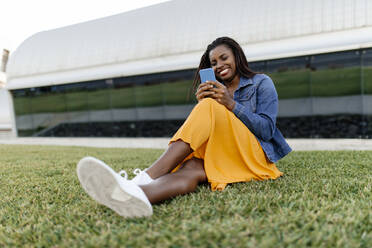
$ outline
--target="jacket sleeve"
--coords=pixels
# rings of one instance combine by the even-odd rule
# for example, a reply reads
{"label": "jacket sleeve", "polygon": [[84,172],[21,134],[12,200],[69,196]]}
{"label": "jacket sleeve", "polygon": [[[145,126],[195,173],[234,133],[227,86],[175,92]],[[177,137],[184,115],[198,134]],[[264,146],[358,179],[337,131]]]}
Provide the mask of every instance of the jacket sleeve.
{"label": "jacket sleeve", "polygon": [[278,96],[274,85],[271,79],[266,75],[259,83],[257,87],[257,91],[256,95],[257,99],[256,108],[256,112],[254,113],[240,103],[236,102],[233,112],[248,128],[255,135],[263,140],[268,141],[272,138],[276,129],[276,118],[278,111]]}

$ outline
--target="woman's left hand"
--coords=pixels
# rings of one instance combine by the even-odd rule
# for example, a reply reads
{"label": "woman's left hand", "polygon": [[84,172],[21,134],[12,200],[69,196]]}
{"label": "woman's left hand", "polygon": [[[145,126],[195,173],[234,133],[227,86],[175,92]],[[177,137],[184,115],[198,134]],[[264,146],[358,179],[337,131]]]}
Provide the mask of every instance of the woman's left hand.
{"label": "woman's left hand", "polygon": [[218,82],[210,81],[205,82],[216,87],[209,90],[214,92],[214,94],[209,96],[214,99],[221,104],[231,111],[232,111],[235,105],[235,102],[233,98],[228,90],[226,86]]}

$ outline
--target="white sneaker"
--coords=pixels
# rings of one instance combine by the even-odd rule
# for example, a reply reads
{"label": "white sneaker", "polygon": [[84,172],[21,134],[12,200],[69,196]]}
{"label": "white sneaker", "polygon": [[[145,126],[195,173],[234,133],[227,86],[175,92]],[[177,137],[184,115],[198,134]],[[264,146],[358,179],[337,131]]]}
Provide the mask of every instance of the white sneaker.
{"label": "white sneaker", "polygon": [[143,171],[138,168],[137,168],[132,172],[136,175],[131,181],[133,182],[140,186],[141,185],[145,185],[150,183],[154,181],[154,179],[153,179],[148,175],[146,171]]}
{"label": "white sneaker", "polygon": [[120,215],[124,217],[134,217],[151,216],[153,212],[151,204],[141,188],[133,182],[122,177],[103,162],[93,157],[86,157],[81,159],[77,166],[77,173],[81,184],[85,191],[95,200],[101,204],[106,206],[113,210]]}

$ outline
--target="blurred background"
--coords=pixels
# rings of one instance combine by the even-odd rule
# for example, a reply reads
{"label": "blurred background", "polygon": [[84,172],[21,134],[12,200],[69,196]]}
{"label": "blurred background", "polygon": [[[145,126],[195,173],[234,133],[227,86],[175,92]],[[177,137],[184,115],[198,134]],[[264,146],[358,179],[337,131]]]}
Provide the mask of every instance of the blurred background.
{"label": "blurred background", "polygon": [[[7,41],[3,51],[0,78],[0,136],[105,137],[169,137],[178,129],[196,103],[191,88],[193,78],[201,56],[209,43],[219,36],[230,36],[241,44],[253,70],[268,74],[273,80],[279,96],[279,114],[277,123],[286,138],[372,138],[372,1],[364,0],[231,0],[173,0],[169,1],[142,1],[143,6],[117,7],[96,18],[83,14],[90,6],[88,1],[75,1],[86,3],[59,10],[65,20],[70,18],[69,11],[82,14],[81,19],[71,19],[70,23],[59,23],[52,27],[42,26],[52,20],[52,16],[43,18],[33,31],[16,44],[10,37],[0,37]],[[36,18],[40,9],[46,12],[52,6],[30,6],[26,9]],[[2,18],[1,22],[11,27],[14,21]],[[29,21],[20,14],[21,27]],[[116,1],[124,5],[131,1]],[[19,8],[24,10],[26,6],[19,4]]]}

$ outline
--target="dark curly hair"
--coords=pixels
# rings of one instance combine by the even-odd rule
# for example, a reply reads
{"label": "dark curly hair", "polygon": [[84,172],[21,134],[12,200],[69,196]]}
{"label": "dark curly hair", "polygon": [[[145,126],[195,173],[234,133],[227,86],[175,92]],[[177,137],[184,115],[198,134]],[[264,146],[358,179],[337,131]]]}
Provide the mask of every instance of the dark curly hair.
{"label": "dark curly hair", "polygon": [[209,68],[211,67],[209,55],[211,50],[212,50],[218,46],[223,45],[231,49],[235,57],[236,69],[239,76],[243,76],[247,78],[250,78],[257,74],[257,72],[255,72],[249,68],[247,59],[240,45],[236,41],[231,38],[227,37],[219,37],[207,46],[207,48],[201,58],[199,66],[195,74],[193,82],[193,88],[194,93],[200,83],[199,72],[202,69]]}

